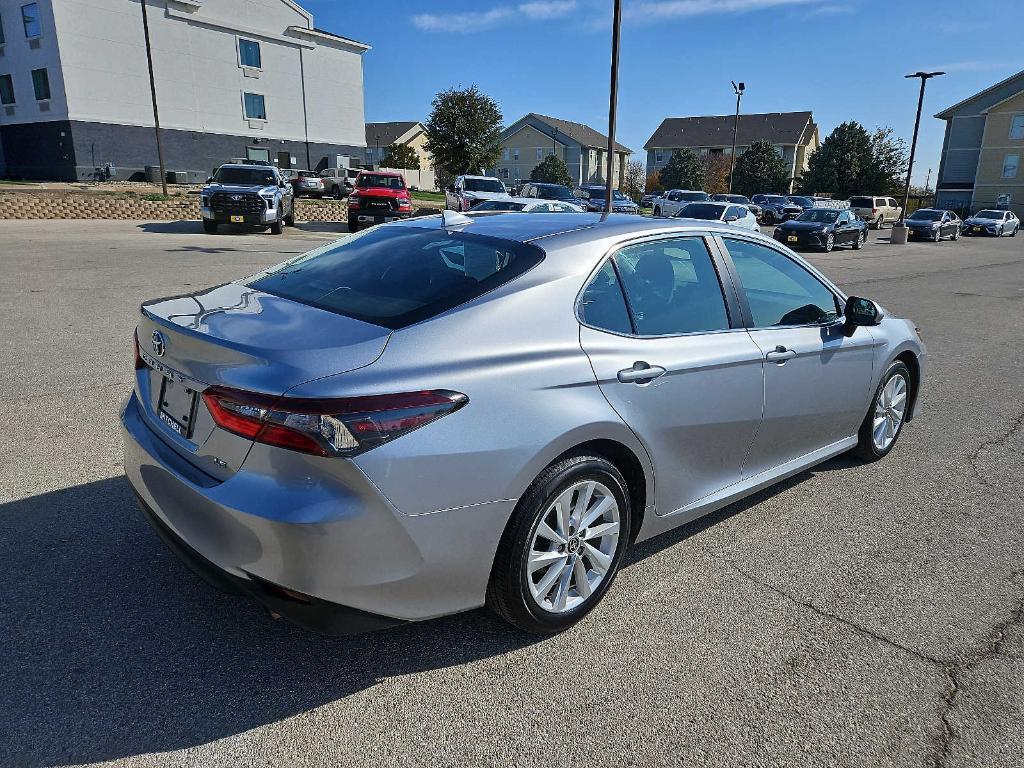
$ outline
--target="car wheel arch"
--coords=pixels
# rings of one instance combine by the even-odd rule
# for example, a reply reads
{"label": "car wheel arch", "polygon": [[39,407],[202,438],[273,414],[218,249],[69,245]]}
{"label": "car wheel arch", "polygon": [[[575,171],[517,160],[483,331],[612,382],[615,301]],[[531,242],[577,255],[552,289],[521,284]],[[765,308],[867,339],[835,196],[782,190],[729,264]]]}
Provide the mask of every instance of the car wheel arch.
{"label": "car wheel arch", "polygon": [[887,369],[891,362],[899,361],[904,363],[909,370],[911,378],[910,385],[910,401],[908,405],[906,420],[909,421],[914,418],[921,380],[921,365],[918,357],[911,349],[905,349],[896,355],[885,367]]}

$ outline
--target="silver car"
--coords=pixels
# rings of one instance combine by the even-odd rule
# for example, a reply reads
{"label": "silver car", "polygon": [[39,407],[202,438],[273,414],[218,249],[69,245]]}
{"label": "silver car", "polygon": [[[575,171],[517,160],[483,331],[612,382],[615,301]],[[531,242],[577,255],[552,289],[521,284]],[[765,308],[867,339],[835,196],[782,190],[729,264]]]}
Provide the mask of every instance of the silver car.
{"label": "silver car", "polygon": [[126,472],[152,525],[175,554],[216,586],[248,594],[302,626],[331,633],[362,631],[487,606],[524,631],[555,633],[590,613],[609,588],[628,548],[848,450],[869,461],[886,456],[917,409],[927,353],[914,325],[864,298],[849,297],[786,247],[762,235],[719,223],[588,214],[462,216],[448,213],[371,228],[245,279],[185,296],[144,303],[136,332],[135,387],[122,408]]}

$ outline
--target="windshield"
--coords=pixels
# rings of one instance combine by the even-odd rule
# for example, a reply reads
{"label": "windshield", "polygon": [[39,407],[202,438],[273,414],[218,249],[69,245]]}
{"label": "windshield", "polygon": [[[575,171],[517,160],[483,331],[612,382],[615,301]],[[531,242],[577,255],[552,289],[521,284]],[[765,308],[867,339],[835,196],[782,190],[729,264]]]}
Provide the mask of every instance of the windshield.
{"label": "windshield", "polygon": [[1001,220],[1005,217],[1003,211],[991,210],[983,210],[974,214],[974,218]]}
{"label": "windshield", "polygon": [[908,219],[926,221],[936,221],[941,220],[943,213],[942,211],[929,209],[919,209],[909,216]]}
{"label": "windshield", "polygon": [[521,211],[525,208],[525,204],[511,201],[499,200],[497,201],[485,201],[478,203],[471,208],[472,211]]}
{"label": "windshield", "polygon": [[[593,188],[585,190],[588,192],[591,199],[600,200],[606,199],[606,188]],[[628,199],[618,190],[613,190],[613,201],[623,201]]]}
{"label": "windshield", "polygon": [[797,204],[804,207],[812,207],[814,203],[812,199],[808,197],[798,196],[790,196],[788,200]]}
{"label": "windshield", "polygon": [[708,194],[703,192],[682,192],[680,195],[680,200],[687,201],[704,201],[710,199]]}
{"label": "windshield", "polygon": [[506,191],[502,183],[498,179],[480,178],[466,178],[464,181],[464,190],[474,192],[504,193]]}
{"label": "windshield", "polygon": [[838,211],[833,210],[814,209],[803,212],[796,220],[799,221],[825,223],[834,223],[839,217]]}
{"label": "windshield", "polygon": [[699,202],[689,204],[680,209],[677,216],[683,218],[688,218],[712,220],[720,220],[725,206]]}
{"label": "windshield", "polygon": [[400,177],[380,174],[367,174],[363,173],[357,179],[356,186],[360,188],[374,188],[393,189],[398,190],[405,189],[405,185],[403,181]]}
{"label": "windshield", "polygon": [[252,168],[223,166],[217,170],[214,178],[215,182],[228,185],[267,186],[276,184],[273,170]]}
{"label": "windshield", "polygon": [[533,245],[460,232],[452,233],[439,228],[375,227],[291,260],[254,276],[246,283],[255,289],[305,304],[392,329],[396,329],[430,318],[503,285],[543,260],[543,251]]}
{"label": "windshield", "polygon": [[539,192],[543,197],[554,199],[574,199],[571,190],[567,187],[562,185],[544,184],[536,185]]}
{"label": "windshield", "polygon": [[765,197],[765,201],[772,204],[777,204],[781,205],[786,203],[787,199],[783,196],[775,195],[769,195]]}

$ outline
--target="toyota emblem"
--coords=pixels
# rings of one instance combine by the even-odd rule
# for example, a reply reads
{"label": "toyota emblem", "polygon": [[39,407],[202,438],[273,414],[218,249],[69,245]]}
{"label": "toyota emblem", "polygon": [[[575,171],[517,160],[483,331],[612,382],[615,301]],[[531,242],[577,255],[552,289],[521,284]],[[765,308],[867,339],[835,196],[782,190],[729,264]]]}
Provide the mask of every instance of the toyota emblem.
{"label": "toyota emblem", "polygon": [[162,357],[165,353],[166,349],[166,340],[163,334],[158,331],[154,331],[151,338],[151,344],[154,352],[158,357]]}

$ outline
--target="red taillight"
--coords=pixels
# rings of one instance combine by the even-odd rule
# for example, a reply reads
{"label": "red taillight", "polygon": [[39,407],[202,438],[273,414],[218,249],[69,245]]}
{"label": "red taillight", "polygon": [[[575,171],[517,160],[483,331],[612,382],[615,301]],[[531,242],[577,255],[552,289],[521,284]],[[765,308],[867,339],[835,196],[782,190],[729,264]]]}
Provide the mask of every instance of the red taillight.
{"label": "red taillight", "polygon": [[353,456],[407,433],[457,410],[468,402],[466,395],[446,390],[439,390],[361,397],[318,399],[276,397],[215,387],[203,392],[203,399],[218,426],[242,437],[283,448],[323,456]]}
{"label": "red taillight", "polygon": [[872,214],[877,213],[877,208],[872,208]]}
{"label": "red taillight", "polygon": [[135,362],[134,366],[136,371],[140,370],[148,366],[141,355],[137,331],[133,334],[134,348]]}

